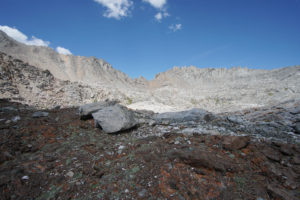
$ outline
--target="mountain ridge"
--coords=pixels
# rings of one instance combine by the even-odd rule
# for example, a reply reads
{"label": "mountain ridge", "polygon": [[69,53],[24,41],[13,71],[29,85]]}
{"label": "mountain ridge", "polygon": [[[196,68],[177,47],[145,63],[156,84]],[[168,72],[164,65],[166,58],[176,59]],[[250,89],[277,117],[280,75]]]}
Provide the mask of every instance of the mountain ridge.
{"label": "mountain ridge", "polygon": [[[62,81],[69,81],[77,84],[69,84],[73,87],[81,87],[80,85],[88,87],[89,95],[85,96],[84,103],[109,99],[118,100],[132,109],[145,109],[152,110],[156,112],[177,111],[193,108],[193,107],[204,108],[212,112],[217,112],[236,111],[242,109],[253,107],[259,107],[269,105],[274,105],[284,101],[300,99],[300,66],[288,67],[270,70],[242,68],[243,67],[223,68],[198,68],[194,66],[182,67],[174,67],[164,72],[158,73],[153,80],[148,80],[143,77],[133,79],[124,73],[115,69],[108,63],[102,59],[98,59],[94,57],[89,57],[57,54],[53,49],[46,47],[29,46],[18,42],[12,39],[3,32],[0,31],[0,51],[6,54],[38,68],[42,70],[49,70],[54,77]],[[2,60],[0,64],[5,65],[9,64],[6,60]],[[37,102],[37,99],[27,99],[26,102],[33,101]],[[67,91],[64,98],[69,99]],[[70,106],[70,104],[61,103],[65,106]],[[76,105],[80,102],[77,100]],[[18,89],[22,90],[22,86]],[[58,89],[54,87],[53,90]],[[32,82],[33,85],[37,84]]]}
{"label": "mountain ridge", "polygon": [[51,48],[47,47],[34,46],[28,45],[23,44],[11,38],[5,33],[2,31],[0,31],[0,50],[5,53],[30,64],[44,70],[48,69],[54,76],[60,79],[87,83],[89,84],[100,83],[112,82],[110,78],[117,82],[118,86],[121,86],[125,83],[133,84],[133,80],[128,76],[124,73],[120,71],[115,69],[108,63],[102,59],[98,59],[94,57],[89,57],[59,54]]}

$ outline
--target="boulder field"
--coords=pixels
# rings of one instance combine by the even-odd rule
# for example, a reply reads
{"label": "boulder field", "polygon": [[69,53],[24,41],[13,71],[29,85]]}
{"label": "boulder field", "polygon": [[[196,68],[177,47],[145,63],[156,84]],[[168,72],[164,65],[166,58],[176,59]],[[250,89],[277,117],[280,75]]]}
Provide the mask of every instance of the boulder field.
{"label": "boulder field", "polygon": [[0,135],[1,147],[0,164],[0,199],[260,199],[284,199],[291,200],[300,198],[300,155],[299,136],[297,130],[297,124],[299,120],[298,102],[290,102],[274,107],[267,107],[230,113],[214,114],[204,110],[194,109],[180,112],[159,114],[147,111],[135,111],[126,109],[114,102],[106,102],[95,103],[92,107],[97,107],[97,111],[85,112],[93,116],[100,111],[102,115],[109,110],[114,109],[108,116],[110,120],[108,124],[120,126],[120,118],[127,115],[133,118],[133,127],[126,126],[113,134],[108,134],[102,127],[106,127],[100,119],[86,118],[80,119],[82,114],[88,106],[69,108],[38,110],[27,105],[11,102],[2,98],[0,102]]}

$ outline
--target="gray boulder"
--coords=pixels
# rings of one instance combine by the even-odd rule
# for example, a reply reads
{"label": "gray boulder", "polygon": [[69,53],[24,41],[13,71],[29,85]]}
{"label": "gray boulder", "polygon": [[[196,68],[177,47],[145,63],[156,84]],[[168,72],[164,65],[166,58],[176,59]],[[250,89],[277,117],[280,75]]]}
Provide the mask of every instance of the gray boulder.
{"label": "gray boulder", "polygon": [[297,106],[297,107],[290,109],[290,113],[295,114],[293,115],[300,114],[300,106]]}
{"label": "gray boulder", "polygon": [[137,125],[137,122],[132,111],[129,110],[125,107],[121,105],[117,104],[109,106],[100,108],[97,112],[92,113],[92,115],[95,121],[95,126],[102,129],[104,132],[109,133],[114,133],[118,132],[132,128]]}
{"label": "gray boulder", "polygon": [[243,123],[243,119],[241,117],[237,116],[228,116],[227,118],[230,122],[238,124],[242,124]]}
{"label": "gray boulder", "polygon": [[34,113],[33,113],[32,117],[34,118],[45,117],[46,117],[50,114],[47,112],[38,111]]}
{"label": "gray boulder", "polygon": [[154,118],[159,123],[166,121],[170,122],[171,123],[185,122],[190,121],[202,120],[208,113],[208,112],[202,109],[195,108],[190,110],[178,112],[169,112],[157,114]]}
{"label": "gray boulder", "polygon": [[79,111],[80,119],[84,120],[89,119],[93,118],[92,113],[98,112],[97,111],[108,106],[111,106],[116,104],[118,102],[114,101],[101,101],[103,102],[98,102],[94,103],[86,104],[79,107]]}

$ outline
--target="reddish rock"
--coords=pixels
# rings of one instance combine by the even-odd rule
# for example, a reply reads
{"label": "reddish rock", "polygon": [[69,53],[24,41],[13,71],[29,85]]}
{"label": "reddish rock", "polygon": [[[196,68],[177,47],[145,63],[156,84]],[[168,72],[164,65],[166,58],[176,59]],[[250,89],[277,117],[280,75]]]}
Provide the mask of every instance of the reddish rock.
{"label": "reddish rock", "polygon": [[224,149],[231,150],[239,150],[245,148],[249,144],[250,140],[250,138],[246,136],[224,136],[222,143]]}
{"label": "reddish rock", "polygon": [[203,167],[216,170],[217,171],[225,172],[228,171],[234,171],[236,168],[234,161],[230,159],[227,159],[223,158],[223,156],[215,154],[216,153],[200,150],[201,149],[191,151],[187,150],[173,150],[168,153],[168,158],[172,160],[177,159],[178,159],[184,163],[189,165],[193,167]]}

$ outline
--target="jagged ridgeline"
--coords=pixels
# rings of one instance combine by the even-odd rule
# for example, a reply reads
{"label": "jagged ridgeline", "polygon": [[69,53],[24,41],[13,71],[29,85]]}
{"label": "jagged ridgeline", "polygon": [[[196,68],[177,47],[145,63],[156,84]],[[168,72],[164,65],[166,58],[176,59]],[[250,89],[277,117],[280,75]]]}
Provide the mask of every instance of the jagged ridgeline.
{"label": "jagged ridgeline", "polygon": [[55,105],[71,106],[108,99],[118,100],[131,108],[140,109],[150,109],[158,112],[182,110],[195,107],[203,108],[214,112],[233,111],[253,107],[277,104],[285,101],[300,99],[300,66],[289,67],[272,70],[258,70],[243,68],[218,69],[210,68],[197,68],[193,66],[181,68],[177,67],[157,75],[154,80],[148,81],[142,77],[138,79],[132,79],[124,73],[117,70],[103,60],[92,57],[88,57],[59,54],[49,47],[30,46],[17,42],[0,30],[0,50],[1,54],[0,58],[1,74],[1,98],[10,98],[33,105],[43,107],[51,107]]}

